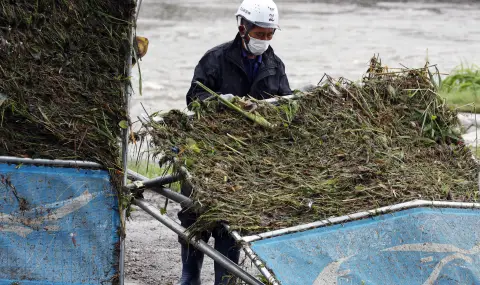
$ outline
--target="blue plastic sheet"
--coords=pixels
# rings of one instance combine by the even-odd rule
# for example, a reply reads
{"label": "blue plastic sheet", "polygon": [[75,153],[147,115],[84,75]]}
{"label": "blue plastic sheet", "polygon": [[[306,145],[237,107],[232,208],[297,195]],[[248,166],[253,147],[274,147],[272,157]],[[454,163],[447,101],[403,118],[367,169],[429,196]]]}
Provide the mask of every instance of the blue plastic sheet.
{"label": "blue plastic sheet", "polygon": [[120,224],[117,199],[110,183],[108,172],[103,170],[92,170],[25,165],[21,166],[0,164],[0,284],[110,284],[118,273],[119,257],[119,238],[118,231]]}
{"label": "blue plastic sheet", "polygon": [[451,284],[480,284],[480,210],[446,208],[442,209],[418,208],[351,222],[341,225],[330,226],[253,242],[252,248],[274,273],[283,285],[330,284],[344,285],[349,284],[374,284],[379,285],[402,284],[436,285]]}

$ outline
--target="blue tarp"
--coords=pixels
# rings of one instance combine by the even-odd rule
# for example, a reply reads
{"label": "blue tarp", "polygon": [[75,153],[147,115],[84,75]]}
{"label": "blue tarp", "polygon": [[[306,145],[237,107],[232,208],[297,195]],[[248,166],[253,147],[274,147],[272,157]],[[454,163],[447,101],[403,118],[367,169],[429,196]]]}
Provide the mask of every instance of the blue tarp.
{"label": "blue tarp", "polygon": [[466,284],[480,284],[480,209],[417,208],[334,226],[324,227],[253,242],[252,248],[274,273],[283,285],[332,284],[398,285],[415,284],[421,285]]}
{"label": "blue tarp", "polygon": [[112,279],[118,274],[119,256],[119,230],[120,224],[117,196],[111,186],[108,171],[24,165],[9,165],[0,163],[0,284],[111,284]]}

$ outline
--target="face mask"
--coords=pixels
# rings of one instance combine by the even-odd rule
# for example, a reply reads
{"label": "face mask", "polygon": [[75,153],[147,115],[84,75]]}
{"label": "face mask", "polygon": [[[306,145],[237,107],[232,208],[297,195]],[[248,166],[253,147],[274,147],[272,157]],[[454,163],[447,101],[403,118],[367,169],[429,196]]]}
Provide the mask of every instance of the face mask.
{"label": "face mask", "polygon": [[252,54],[257,56],[262,54],[268,49],[270,42],[271,41],[265,40],[261,40],[250,37],[250,39],[248,45],[247,45],[249,50]]}

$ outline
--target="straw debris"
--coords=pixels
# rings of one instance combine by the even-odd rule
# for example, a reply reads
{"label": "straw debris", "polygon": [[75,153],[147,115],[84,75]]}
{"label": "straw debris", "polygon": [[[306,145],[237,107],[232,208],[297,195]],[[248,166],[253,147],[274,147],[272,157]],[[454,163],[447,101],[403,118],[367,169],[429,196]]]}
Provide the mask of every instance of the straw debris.
{"label": "straw debris", "polygon": [[[479,193],[477,184],[478,166],[460,138],[460,129],[455,112],[448,108],[438,95],[428,67],[390,72],[384,68],[378,58],[373,57],[368,72],[359,84],[344,79],[334,80],[328,76],[310,93],[298,93],[298,100],[280,100],[278,105],[256,102],[252,113],[268,121],[274,127],[267,127],[253,122],[237,111],[224,106],[216,100],[195,103],[196,116],[190,119],[182,112],[174,110],[165,115],[162,122],[152,120],[145,126],[159,155],[179,172],[184,166],[191,175],[187,178],[194,188],[192,197],[197,203],[192,209],[199,214],[198,221],[189,229],[192,234],[211,229],[219,221],[224,221],[234,229],[250,234],[282,228],[417,199],[434,200],[477,201]],[[251,105],[253,100],[236,99],[236,106]]]}

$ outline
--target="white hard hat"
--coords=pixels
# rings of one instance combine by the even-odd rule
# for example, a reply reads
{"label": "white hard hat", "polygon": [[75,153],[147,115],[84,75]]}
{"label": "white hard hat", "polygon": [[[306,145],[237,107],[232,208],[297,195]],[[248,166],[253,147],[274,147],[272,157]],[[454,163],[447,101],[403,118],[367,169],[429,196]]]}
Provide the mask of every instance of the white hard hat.
{"label": "white hard hat", "polygon": [[[237,18],[240,16],[255,25],[261,27],[265,28],[269,28],[280,29],[279,24],[279,15],[277,7],[275,3],[271,0],[244,0],[240,6],[236,14]],[[240,22],[237,23],[240,25]]]}

